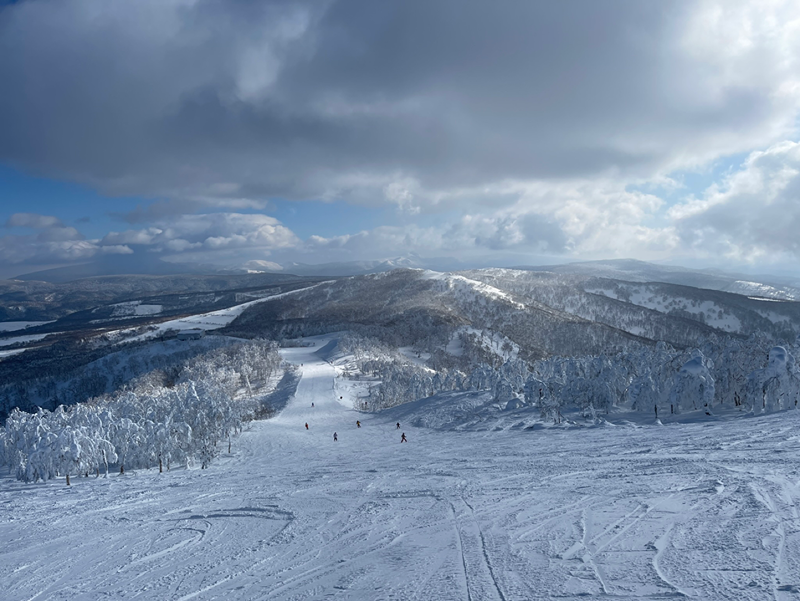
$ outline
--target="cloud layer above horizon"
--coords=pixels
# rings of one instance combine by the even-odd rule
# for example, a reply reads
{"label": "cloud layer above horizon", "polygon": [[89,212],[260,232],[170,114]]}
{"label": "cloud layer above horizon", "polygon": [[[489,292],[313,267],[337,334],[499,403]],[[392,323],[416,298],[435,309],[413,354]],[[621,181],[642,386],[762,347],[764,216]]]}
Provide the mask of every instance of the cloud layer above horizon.
{"label": "cloud layer above horizon", "polygon": [[[7,235],[0,238],[0,260],[22,265],[86,260],[101,255],[146,252],[176,260],[228,263],[267,259],[315,262],[386,257],[412,250],[423,255],[605,258],[633,256],[644,259],[787,263],[800,259],[796,235],[800,221],[800,5],[791,1],[609,2],[493,3],[436,0],[430,2],[145,0],[134,2],[27,0],[0,8],[0,162],[29,174],[79,183],[108,197],[108,213],[118,213],[116,197],[143,198],[140,208],[120,215],[118,228],[90,240],[73,227],[74,207],[52,216],[34,206],[7,212]],[[299,237],[292,224],[270,213],[277,201],[342,203],[393,216],[375,228]]]}

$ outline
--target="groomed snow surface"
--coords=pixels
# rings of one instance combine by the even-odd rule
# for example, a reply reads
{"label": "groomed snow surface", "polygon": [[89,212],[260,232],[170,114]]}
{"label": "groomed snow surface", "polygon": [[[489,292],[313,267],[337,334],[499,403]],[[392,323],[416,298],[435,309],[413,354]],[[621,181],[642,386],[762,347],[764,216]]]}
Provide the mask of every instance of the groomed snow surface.
{"label": "groomed snow surface", "polygon": [[468,600],[577,599],[675,599],[787,600],[800,598],[800,534],[799,411],[754,418],[642,427],[627,425],[567,430],[553,429],[462,432],[396,426],[392,411],[372,415],[357,413],[338,400],[334,368],[314,354],[326,341],[319,338],[315,347],[283,349],[286,359],[304,366],[296,396],[276,418],[257,423],[207,470],[142,471],[96,479],[73,476],[70,488],[61,480],[32,485],[4,476],[0,482],[0,597],[6,601],[36,599],[261,599]]}
{"label": "groomed snow surface", "polygon": [[[125,338],[125,342],[148,340],[160,337],[169,329],[178,330],[184,330],[189,329],[209,331],[220,329],[227,326],[248,308],[256,304],[292,295],[313,288],[327,282],[322,282],[305,288],[268,296],[223,309],[201,314],[166,321],[156,325],[147,333]],[[161,305],[139,305],[138,307],[158,307],[158,311],[152,311],[148,313],[137,313],[137,315],[146,314],[154,314],[161,311]],[[132,329],[112,331],[106,334],[121,334],[126,335],[132,333]],[[136,309],[137,307],[134,303],[126,303]],[[115,306],[127,305],[123,303]]]}
{"label": "groomed snow surface", "polygon": [[11,332],[47,324],[50,323],[54,323],[51,321],[13,321],[9,322],[0,322],[0,332]]}

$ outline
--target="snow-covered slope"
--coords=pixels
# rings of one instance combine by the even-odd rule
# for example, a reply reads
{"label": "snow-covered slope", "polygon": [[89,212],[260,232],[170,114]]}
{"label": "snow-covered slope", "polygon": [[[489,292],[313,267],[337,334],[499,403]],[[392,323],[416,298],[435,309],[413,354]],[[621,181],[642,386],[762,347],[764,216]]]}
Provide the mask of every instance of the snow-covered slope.
{"label": "snow-covered slope", "polygon": [[540,272],[548,272],[567,275],[577,275],[585,277],[596,277],[634,282],[660,282],[727,292],[738,294],[785,300],[800,300],[800,283],[794,279],[766,275],[762,277],[749,276],[724,272],[712,269],[693,269],[684,267],[661,265],[629,259],[605,260],[573,263],[539,267],[523,267],[519,269]]}
{"label": "snow-covered slope", "polygon": [[463,272],[466,277],[478,280],[515,295],[588,320],[602,323],[651,340],[663,340],[678,346],[690,346],[713,332],[748,336],[757,332],[765,333],[784,340],[793,340],[800,331],[800,303],[771,299],[753,298],[731,293],[667,283],[644,283],[582,275],[505,269],[486,269]]}
{"label": "snow-covered slope", "polygon": [[[302,366],[302,378],[294,398],[278,418],[257,424],[233,443],[232,451],[205,470],[142,471],[105,478],[73,478],[70,488],[61,479],[34,486],[0,478],[0,575],[4,601],[62,599],[285,600],[348,599],[437,601],[441,600],[616,599],[789,600],[800,590],[800,530],[795,509],[800,500],[795,465],[790,459],[800,444],[797,411],[751,419],[641,427],[631,425],[580,430],[513,430],[502,432],[457,432],[416,428],[389,416],[360,414],[338,403],[333,368],[314,353],[325,341],[315,347],[284,349],[284,357]],[[410,442],[399,443],[403,431]]]}
{"label": "snow-covered slope", "polygon": [[[52,410],[61,404],[72,405],[102,394],[111,393],[133,379],[155,369],[170,370],[203,352],[235,343],[235,339],[219,336],[208,336],[199,340],[185,340],[150,341],[145,344],[132,344],[82,365],[79,369],[72,371],[31,373],[25,383],[24,388],[12,382],[0,383],[0,421],[4,420],[13,407],[34,413],[39,406]],[[0,350],[0,359],[5,352],[12,356],[27,350],[23,348],[9,351]]]}
{"label": "snow-covered slope", "polygon": [[587,353],[644,342],[618,329],[589,321],[530,299],[526,299],[486,282],[463,275],[401,269],[380,274],[355,277],[322,284],[296,293],[289,298],[270,300],[246,311],[225,331],[233,335],[243,336],[264,335],[268,337],[283,337],[351,329],[378,328],[390,332],[398,347],[435,337],[444,345],[458,328],[467,326],[499,333],[520,348],[526,356],[533,357],[555,354]]}

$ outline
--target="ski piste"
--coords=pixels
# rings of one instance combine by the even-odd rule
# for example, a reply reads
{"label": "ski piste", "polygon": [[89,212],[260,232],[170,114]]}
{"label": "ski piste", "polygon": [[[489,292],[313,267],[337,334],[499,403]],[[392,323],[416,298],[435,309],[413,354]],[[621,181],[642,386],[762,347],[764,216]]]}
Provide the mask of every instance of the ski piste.
{"label": "ski piste", "polygon": [[[294,396],[276,418],[254,423],[207,469],[143,470],[99,479],[74,477],[70,488],[57,481],[29,485],[4,474],[0,491],[0,577],[3,599],[298,599],[450,600],[575,599],[598,596],[608,599],[793,599],[800,590],[800,524],[796,508],[800,494],[798,413],[794,411],[745,419],[657,425],[629,422],[586,429],[455,430],[415,427],[407,407],[371,414],[356,411],[346,389],[337,387],[336,369],[318,354],[329,338],[317,337],[314,346],[281,349],[286,360],[300,366],[301,378]],[[401,431],[406,433],[409,443],[400,445]]]}

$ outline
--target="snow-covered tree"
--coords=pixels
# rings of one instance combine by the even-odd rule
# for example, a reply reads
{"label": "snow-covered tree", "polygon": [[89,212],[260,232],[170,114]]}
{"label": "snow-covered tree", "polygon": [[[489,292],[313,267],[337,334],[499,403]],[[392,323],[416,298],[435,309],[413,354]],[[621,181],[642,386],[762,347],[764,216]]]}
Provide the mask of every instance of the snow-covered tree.
{"label": "snow-covered tree", "polygon": [[[3,460],[15,469],[18,478],[27,481],[45,480],[61,475],[107,472],[109,464],[119,464],[120,471],[180,462],[187,464],[197,457],[205,468],[217,452],[217,443],[240,431],[243,423],[255,418],[261,402],[250,393],[270,386],[263,378],[271,378],[280,360],[274,345],[256,341],[212,351],[190,360],[173,381],[164,382],[161,374],[148,374],[113,394],[69,407],[59,406],[52,412],[40,408],[35,415],[16,410],[10,414],[0,435]],[[245,386],[240,389],[243,378],[241,368],[247,365]]]}
{"label": "snow-covered tree", "polygon": [[800,370],[793,355],[784,346],[775,346],[769,351],[768,362],[765,368],[755,370],[748,375],[745,388],[746,398],[752,409],[756,413],[777,411],[797,407],[797,402],[800,397]]}
{"label": "snow-covered tree", "polygon": [[714,380],[710,372],[708,362],[700,351],[694,351],[692,358],[682,365],[676,376],[670,394],[670,403],[673,407],[675,412],[679,413],[683,410],[691,410],[704,409],[708,412],[713,404],[714,396]]}

